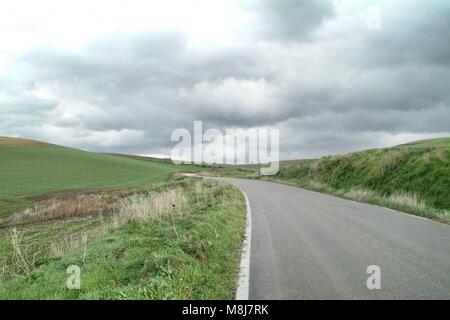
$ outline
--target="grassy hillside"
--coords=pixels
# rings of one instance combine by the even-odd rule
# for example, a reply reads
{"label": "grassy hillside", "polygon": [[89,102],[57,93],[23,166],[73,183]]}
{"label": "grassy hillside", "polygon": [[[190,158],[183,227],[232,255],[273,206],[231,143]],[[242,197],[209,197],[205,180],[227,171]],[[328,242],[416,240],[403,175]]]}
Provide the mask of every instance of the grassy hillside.
{"label": "grassy hillside", "polygon": [[[392,148],[376,149],[346,154],[324,157],[314,160],[308,160],[280,168],[279,174],[273,178],[293,183],[300,186],[345,196],[358,200],[383,204],[414,213],[433,216],[428,210],[421,210],[425,208],[450,211],[450,138],[444,138],[417,142],[397,146]],[[397,205],[387,203],[392,199],[397,199]],[[400,206],[403,198],[405,207]],[[408,209],[408,202],[412,205]],[[413,209],[418,204],[417,210]]]}
{"label": "grassy hillside", "polygon": [[158,163],[146,161],[138,161],[134,159],[94,153],[47,144],[4,144],[0,143],[0,173],[2,177],[0,184],[0,189],[3,194],[18,196],[30,196],[52,191],[69,189],[139,186],[162,179],[170,173],[180,169],[176,166],[164,163]]}
{"label": "grassy hillside", "polygon": [[147,161],[140,161],[135,159],[94,153],[53,145],[26,140],[10,138],[1,138],[0,146],[0,222],[2,217],[16,211],[25,204],[30,202],[30,197],[59,191],[102,188],[125,188],[152,185],[162,182],[172,173],[187,168],[164,163],[158,163]]}

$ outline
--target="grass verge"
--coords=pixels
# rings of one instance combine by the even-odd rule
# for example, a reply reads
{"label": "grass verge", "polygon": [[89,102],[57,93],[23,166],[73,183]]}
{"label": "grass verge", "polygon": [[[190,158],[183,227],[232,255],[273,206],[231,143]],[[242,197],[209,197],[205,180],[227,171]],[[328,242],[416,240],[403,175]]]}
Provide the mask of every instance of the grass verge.
{"label": "grass verge", "polygon": [[[239,190],[232,186],[213,181],[198,181],[189,178],[189,182],[178,187],[133,196],[124,200],[119,209],[106,221],[94,223],[90,230],[108,230],[97,237],[74,240],[74,245],[59,251],[62,256],[52,257],[51,252],[37,254],[29,243],[24,245],[17,230],[9,239],[10,252],[15,252],[16,270],[2,273],[0,284],[0,298],[6,299],[233,299],[238,271],[241,245],[245,230],[245,200]],[[67,268],[75,264],[81,268],[81,290],[66,289]]]}

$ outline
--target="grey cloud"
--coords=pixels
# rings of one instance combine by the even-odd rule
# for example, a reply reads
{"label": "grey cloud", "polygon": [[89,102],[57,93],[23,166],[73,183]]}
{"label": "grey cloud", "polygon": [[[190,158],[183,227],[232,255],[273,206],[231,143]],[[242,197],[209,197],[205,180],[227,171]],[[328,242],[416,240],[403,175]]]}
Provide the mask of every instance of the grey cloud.
{"label": "grey cloud", "polygon": [[260,35],[264,38],[277,41],[299,41],[309,40],[312,32],[322,24],[324,20],[332,18],[334,14],[334,6],[332,1],[326,0],[259,0],[248,5],[247,9],[256,15],[256,24],[255,28]]}
{"label": "grey cloud", "polygon": [[[107,35],[96,39],[80,50],[68,50],[52,47],[40,47],[22,54],[0,80],[0,134],[23,135],[93,150],[147,154],[152,153],[167,153],[171,146],[170,135],[173,129],[180,127],[191,129],[193,120],[203,120],[206,127],[254,127],[272,125],[281,128],[283,157],[308,157],[382,145],[397,135],[408,134],[412,137],[449,132],[450,106],[450,67],[443,58],[449,47],[441,31],[445,21],[435,17],[436,23],[420,20],[416,12],[406,25],[396,27],[394,34],[389,35],[389,27],[376,34],[363,30],[355,36],[344,34],[328,42],[314,36],[313,31],[320,27],[323,20],[333,17],[333,5],[322,1],[286,2],[257,1],[257,13],[266,23],[260,35],[250,42],[243,42],[220,48],[188,49],[186,37],[182,32],[176,31]],[[414,41],[420,42],[418,38],[434,37],[430,49],[410,47],[406,53],[395,46],[409,36],[408,27],[422,26]],[[32,95],[36,89],[50,92],[49,98]],[[439,14],[431,5],[421,4],[426,10]],[[349,48],[360,48],[355,52],[349,52]],[[399,17],[407,13],[395,12]],[[431,30],[441,30],[433,35]]]}
{"label": "grey cloud", "polygon": [[365,31],[364,39],[361,43],[361,48],[356,57],[369,66],[383,66],[390,67],[401,64],[450,65],[450,47],[447,40],[450,27],[450,3],[445,0],[437,0],[425,2],[400,1],[386,1],[381,3],[381,29],[374,31]]}

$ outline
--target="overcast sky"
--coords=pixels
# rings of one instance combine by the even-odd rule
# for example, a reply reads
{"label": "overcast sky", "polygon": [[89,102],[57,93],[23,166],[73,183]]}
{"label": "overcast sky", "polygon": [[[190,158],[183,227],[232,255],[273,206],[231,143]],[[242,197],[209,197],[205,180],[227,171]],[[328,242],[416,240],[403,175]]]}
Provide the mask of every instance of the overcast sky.
{"label": "overcast sky", "polygon": [[[198,0],[182,1],[50,0],[30,1],[2,1],[0,15],[0,135],[25,137],[89,150],[143,154],[169,154],[174,143],[170,141],[171,132],[178,127],[192,128],[192,120],[203,120],[206,127],[223,128],[254,128],[270,126],[280,129],[281,158],[305,158],[374,147],[389,146],[412,140],[450,135],[450,0],[337,1],[315,0]],[[367,8],[376,4],[381,11],[381,29],[367,27]]]}

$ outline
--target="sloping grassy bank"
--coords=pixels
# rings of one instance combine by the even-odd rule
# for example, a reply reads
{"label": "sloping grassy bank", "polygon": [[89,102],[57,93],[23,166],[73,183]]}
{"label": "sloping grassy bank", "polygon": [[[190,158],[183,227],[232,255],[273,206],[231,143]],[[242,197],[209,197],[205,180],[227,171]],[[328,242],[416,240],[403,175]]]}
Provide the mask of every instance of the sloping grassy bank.
{"label": "sloping grassy bank", "polygon": [[306,188],[342,196],[359,201],[372,203],[450,223],[450,161],[450,138],[444,138],[398,146],[392,148],[376,149],[346,154],[324,157],[314,160],[307,160],[291,165],[282,167],[277,175],[268,179],[292,184]]}
{"label": "sloping grassy bank", "polygon": [[[245,227],[245,202],[243,196],[235,187],[212,181],[196,181],[190,178],[188,183],[174,189],[170,188],[157,193],[139,194],[124,199],[114,214],[93,229],[98,231],[98,237],[80,247],[56,257],[49,254],[33,260],[24,251],[19,237],[11,238],[11,250],[16,253],[17,274],[3,274],[0,283],[0,298],[6,299],[233,299],[238,269],[241,245]],[[68,275],[65,270],[73,264],[81,268],[81,289],[69,290],[66,286]],[[23,268],[23,262],[27,267]]]}

